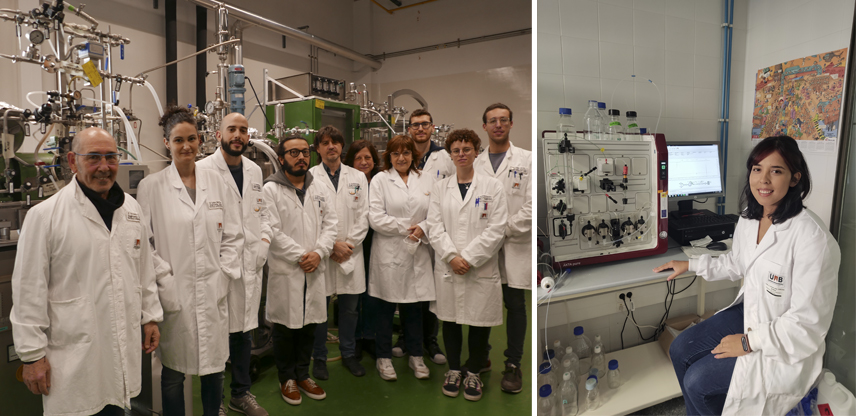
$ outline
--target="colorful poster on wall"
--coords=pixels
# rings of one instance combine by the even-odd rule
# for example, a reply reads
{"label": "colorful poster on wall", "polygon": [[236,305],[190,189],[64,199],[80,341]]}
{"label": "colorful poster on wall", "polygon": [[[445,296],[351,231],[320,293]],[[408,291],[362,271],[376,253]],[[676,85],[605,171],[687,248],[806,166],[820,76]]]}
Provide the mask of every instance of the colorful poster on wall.
{"label": "colorful poster on wall", "polygon": [[847,52],[847,48],[806,57],[789,61],[759,70],[756,79],[752,134],[752,141],[772,136],[787,135],[800,141],[800,147],[806,150],[823,151],[835,151],[839,132],[842,104]]}

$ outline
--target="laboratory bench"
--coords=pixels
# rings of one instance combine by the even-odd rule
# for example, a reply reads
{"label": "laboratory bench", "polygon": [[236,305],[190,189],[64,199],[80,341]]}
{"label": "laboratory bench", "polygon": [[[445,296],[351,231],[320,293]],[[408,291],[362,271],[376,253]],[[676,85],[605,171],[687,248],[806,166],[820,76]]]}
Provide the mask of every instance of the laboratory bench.
{"label": "laboratory bench", "polygon": [[[549,296],[546,290],[538,288],[539,311],[549,304],[564,303],[576,322],[616,313],[617,311],[603,306],[617,303],[617,294],[633,290],[635,308],[662,303],[663,284],[672,271],[656,273],[652,269],[673,260],[689,260],[687,256],[675,242],[671,240],[669,249],[663,254],[599,264],[573,267],[568,277],[556,284]],[[607,362],[615,358],[618,362],[623,384],[616,390],[610,389],[605,381],[598,384],[603,405],[591,412],[584,408],[586,393],[583,376],[578,385],[581,415],[619,415],[628,414],[680,396],[681,392],[671,362],[658,342],[654,341],[624,349],[605,353]],[[687,288],[674,299],[696,296],[696,314],[703,315],[705,311],[705,298],[704,294],[732,287],[739,287],[740,282],[725,281],[709,282],[695,276],[694,272],[688,271],[676,277],[676,290]],[[543,322],[544,315],[539,313],[539,331],[543,331],[549,322]]]}

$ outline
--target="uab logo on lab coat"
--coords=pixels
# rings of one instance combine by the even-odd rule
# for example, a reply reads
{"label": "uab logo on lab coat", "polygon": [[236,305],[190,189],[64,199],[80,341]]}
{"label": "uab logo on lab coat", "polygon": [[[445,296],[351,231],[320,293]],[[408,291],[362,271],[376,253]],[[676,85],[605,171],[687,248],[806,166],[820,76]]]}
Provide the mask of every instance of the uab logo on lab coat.
{"label": "uab logo on lab coat", "polygon": [[785,277],[777,275],[773,273],[768,273],[768,279],[765,284],[765,288],[767,292],[773,296],[777,297],[781,297],[784,292],[784,285]]}

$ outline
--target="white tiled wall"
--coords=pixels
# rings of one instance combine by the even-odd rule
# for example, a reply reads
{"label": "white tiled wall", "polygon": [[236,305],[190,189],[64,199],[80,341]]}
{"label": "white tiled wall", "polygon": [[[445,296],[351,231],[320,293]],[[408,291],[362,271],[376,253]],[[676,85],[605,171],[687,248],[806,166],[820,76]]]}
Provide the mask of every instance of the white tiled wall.
{"label": "white tiled wall", "polygon": [[[743,59],[746,63],[742,79],[733,78],[732,85],[742,82],[741,109],[746,115],[739,123],[734,123],[738,130],[729,145],[738,152],[735,161],[743,161],[751,150],[751,113],[753,106],[755,77],[759,69],[789,60],[849,47],[855,2],[851,0],[750,0],[745,18],[747,31],[743,35],[746,39],[744,57],[738,55],[736,46],[734,60]],[[805,204],[828,224],[832,208],[833,189],[837,167],[837,153],[812,152],[804,150],[812,178],[812,191]],[[729,179],[733,180],[739,173],[729,168]],[[732,114],[736,110],[732,105]]]}
{"label": "white tiled wall", "polygon": [[[718,0],[538,0],[538,7],[538,105],[536,119],[538,132],[555,129],[559,107],[571,107],[576,124],[581,124],[589,99],[607,102],[607,107],[620,109],[623,116],[627,110],[636,110],[641,126],[665,134],[667,141],[719,141],[721,96],[723,2]],[[737,0],[735,7],[732,77],[732,103],[743,98],[748,0]],[[735,177],[728,183],[727,198],[736,213],[737,199]],[[732,106],[731,123],[737,126],[745,116]],[[704,208],[715,209],[712,198],[708,203],[698,205]],[[544,217],[538,216],[539,224],[544,228]]]}

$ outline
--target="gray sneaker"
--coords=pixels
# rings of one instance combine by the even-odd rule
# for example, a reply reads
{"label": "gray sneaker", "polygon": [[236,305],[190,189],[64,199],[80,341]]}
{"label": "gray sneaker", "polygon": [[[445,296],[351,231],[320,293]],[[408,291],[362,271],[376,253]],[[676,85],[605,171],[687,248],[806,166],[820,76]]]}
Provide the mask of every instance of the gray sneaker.
{"label": "gray sneaker", "polygon": [[[237,412],[250,416],[269,416],[268,412],[257,403],[256,398],[252,393],[248,392],[244,395],[239,397],[232,397],[229,404],[229,408]],[[221,414],[225,414],[221,409]]]}
{"label": "gray sneaker", "polygon": [[219,416],[228,416],[227,414],[227,410],[223,402],[221,402],[221,405],[219,411]]}

